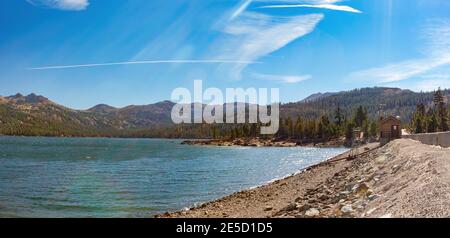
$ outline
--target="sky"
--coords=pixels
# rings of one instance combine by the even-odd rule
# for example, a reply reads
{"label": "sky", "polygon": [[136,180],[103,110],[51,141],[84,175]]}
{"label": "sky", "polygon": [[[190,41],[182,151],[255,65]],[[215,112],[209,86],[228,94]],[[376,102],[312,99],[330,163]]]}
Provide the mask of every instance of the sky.
{"label": "sky", "polygon": [[279,88],[282,103],[293,102],[317,92],[333,92],[373,86],[399,87],[416,91],[432,91],[438,87],[450,88],[450,1],[446,0],[170,0],[107,0],[0,0],[0,96],[35,93],[43,95],[60,104],[77,109],[86,109],[102,102],[116,107],[147,104],[170,99],[172,91],[179,87],[193,88],[193,80],[203,80],[203,87],[232,88]]}

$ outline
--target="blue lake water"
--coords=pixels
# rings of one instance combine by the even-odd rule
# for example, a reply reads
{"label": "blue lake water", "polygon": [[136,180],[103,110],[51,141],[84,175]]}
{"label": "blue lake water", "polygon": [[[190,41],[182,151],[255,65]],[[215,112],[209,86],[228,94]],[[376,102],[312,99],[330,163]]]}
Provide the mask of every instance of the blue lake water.
{"label": "blue lake water", "polygon": [[144,139],[64,138],[21,137],[0,137],[0,217],[150,217],[154,214],[177,210],[224,196],[240,190],[264,184],[274,179],[283,177],[338,154],[344,152],[346,148],[305,148],[301,147],[289,148],[209,147],[181,145],[179,140]]}

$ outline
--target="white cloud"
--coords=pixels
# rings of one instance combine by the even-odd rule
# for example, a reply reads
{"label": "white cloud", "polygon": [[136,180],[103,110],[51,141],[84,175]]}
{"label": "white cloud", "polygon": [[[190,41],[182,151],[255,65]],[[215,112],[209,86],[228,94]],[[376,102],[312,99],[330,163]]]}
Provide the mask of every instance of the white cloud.
{"label": "white cloud", "polygon": [[[278,17],[250,12],[245,12],[238,18],[227,25],[223,31],[229,36],[215,45],[214,49],[218,49],[222,52],[217,58],[228,58],[237,59],[243,61],[254,61],[258,59],[282,48],[291,42],[299,38],[308,34],[314,30],[316,26],[323,18],[323,14],[313,14],[291,17]],[[245,64],[240,64],[227,69],[231,72],[231,77],[239,80],[241,72],[246,66]]]}
{"label": "white cloud", "polygon": [[419,82],[414,85],[412,89],[416,91],[422,91],[426,92],[433,91],[437,90],[439,87],[443,89],[449,89],[450,87],[450,79],[431,79],[429,80],[424,80]]}
{"label": "white cloud", "polygon": [[424,56],[421,58],[406,60],[401,62],[393,63],[384,66],[367,69],[351,73],[349,77],[351,81],[369,81],[377,83],[386,83],[399,81],[409,79],[418,76],[423,76],[427,73],[433,73],[433,70],[450,64],[450,21],[446,20],[435,20],[428,22],[422,31],[422,37],[425,41],[423,52]]}
{"label": "white cloud", "polygon": [[35,6],[44,6],[57,9],[77,11],[84,10],[88,7],[89,3],[89,0],[28,0],[26,1]]}
{"label": "white cloud", "polygon": [[296,4],[292,5],[273,5],[263,6],[259,8],[316,8],[332,10],[343,11],[355,13],[362,13],[360,10],[353,8],[349,6],[340,5],[330,4]]}
{"label": "white cloud", "polygon": [[254,77],[262,80],[279,81],[279,82],[291,84],[300,82],[311,79],[313,77],[310,75],[303,75],[299,76],[295,75],[276,75],[264,74],[254,73],[253,75]]}
{"label": "white cloud", "polygon": [[355,72],[350,75],[350,78],[355,80],[362,81],[369,81],[379,83],[385,83],[398,81],[405,80],[418,75],[428,72],[433,69],[450,63],[450,56],[442,56],[438,57],[429,57],[427,58],[410,60],[397,63],[390,64],[385,66]]}
{"label": "white cloud", "polygon": [[[252,3],[267,4],[298,4],[296,5],[274,5],[259,7],[260,8],[310,7],[315,8],[328,9],[360,13],[360,11],[351,7],[334,5],[343,0],[241,0],[237,6],[231,11],[227,13],[226,18],[222,18],[217,25],[219,30],[228,34],[224,37],[220,38],[211,48],[211,52],[219,51],[217,58],[229,58],[243,60],[254,61],[269,54],[281,49],[291,42],[308,34],[314,30],[317,25],[323,18],[323,14],[317,14],[299,15],[291,17],[283,17],[263,14],[247,10]],[[241,74],[247,65],[243,64],[237,65],[229,65],[219,67],[219,72],[222,76],[224,72],[228,78],[237,79],[241,79]],[[297,81],[301,79],[297,78],[286,78],[285,82],[292,81]]]}

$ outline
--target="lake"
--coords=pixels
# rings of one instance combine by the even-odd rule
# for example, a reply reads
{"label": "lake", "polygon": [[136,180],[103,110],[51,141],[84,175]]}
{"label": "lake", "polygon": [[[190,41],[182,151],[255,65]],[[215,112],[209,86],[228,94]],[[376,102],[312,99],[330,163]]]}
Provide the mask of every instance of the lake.
{"label": "lake", "polygon": [[324,160],[346,151],[346,148],[317,148],[295,147],[291,148],[217,147],[208,147],[181,145],[179,140],[151,139],[66,138],[20,137],[0,137],[0,217],[150,217],[154,214],[178,210],[225,196],[237,191],[261,185],[278,178],[284,177]]}

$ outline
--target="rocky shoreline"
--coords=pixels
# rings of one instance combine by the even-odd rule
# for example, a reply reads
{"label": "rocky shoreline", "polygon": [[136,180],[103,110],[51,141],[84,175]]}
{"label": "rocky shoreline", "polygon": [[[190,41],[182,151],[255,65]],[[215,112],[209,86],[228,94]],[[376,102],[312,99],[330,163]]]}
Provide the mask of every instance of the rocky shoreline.
{"label": "rocky shoreline", "polygon": [[187,140],[182,142],[182,144],[192,145],[211,146],[237,146],[260,147],[293,147],[297,146],[314,147],[342,147],[345,143],[345,138],[338,138],[326,141],[301,141],[289,139],[274,139],[252,138],[237,138],[235,139],[222,139],[200,140]]}
{"label": "rocky shoreline", "polygon": [[379,148],[375,142],[308,168],[300,173],[254,189],[242,191],[188,210],[164,214],[156,216],[161,218],[184,217],[238,217],[313,218],[366,217],[450,217],[450,149],[426,145],[419,142],[407,139],[399,139]]}

